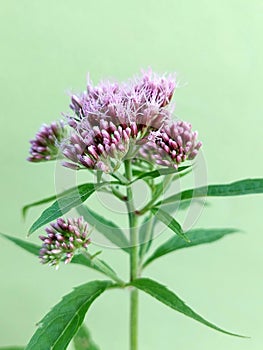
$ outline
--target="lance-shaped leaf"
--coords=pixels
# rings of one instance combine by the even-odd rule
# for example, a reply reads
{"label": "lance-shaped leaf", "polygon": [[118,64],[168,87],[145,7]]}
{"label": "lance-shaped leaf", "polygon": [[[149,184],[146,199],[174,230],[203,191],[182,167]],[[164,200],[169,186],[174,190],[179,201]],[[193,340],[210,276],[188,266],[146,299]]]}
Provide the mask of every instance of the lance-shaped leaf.
{"label": "lance-shaped leaf", "polygon": [[162,256],[180,249],[191,247],[198,245],[209,243],[213,242],[222,238],[227,235],[235,233],[239,231],[239,230],[232,228],[224,228],[222,229],[195,229],[187,232],[187,236],[190,240],[190,242],[185,241],[176,236],[171,237],[168,241],[158,247],[151,256],[147,259],[143,265],[145,267],[151,262],[156,259]]}
{"label": "lance-shaped leaf", "polygon": [[182,239],[188,242],[190,242],[189,238],[185,235],[181,226],[171,215],[161,209],[157,208],[153,207],[155,208],[151,208],[151,212],[155,215],[158,220],[162,222],[173,231]]}
{"label": "lance-shaped leaf", "polygon": [[243,336],[227,331],[217,326],[206,320],[201,316],[199,315],[188,306],[178,296],[163,285],[157,282],[147,278],[141,278],[137,279],[130,283],[130,285],[135,287],[145,292],[171,308],[199,322],[203,324],[220,332],[230,335],[239,337],[243,337]]}
{"label": "lance-shaped leaf", "polygon": [[129,252],[129,242],[122,230],[113,222],[105,218],[84,205],[82,205],[77,208],[78,213],[91,225],[93,226],[103,235],[110,241],[115,245],[123,249],[124,251]]}
{"label": "lance-shaped leaf", "polygon": [[183,166],[178,168],[177,170],[173,168],[162,168],[148,172],[144,172],[140,173],[138,177],[132,181],[132,183],[138,180],[143,179],[150,178],[152,179],[157,178],[161,176],[172,174],[178,174],[188,169],[188,171],[191,167],[191,165],[187,165],[189,166]]}
{"label": "lance-shaped leaf", "polygon": [[49,349],[56,350],[66,349],[69,343],[76,333],[83,322],[86,313],[95,299],[108,288],[113,284],[109,281],[93,281],[75,288],[72,292],[65,296],[63,298],[38,324],[38,327],[26,348],[26,350],[45,350]]}
{"label": "lance-shaped leaf", "polygon": [[73,342],[75,350],[99,350],[99,348],[93,341],[90,332],[87,327],[83,324],[82,324],[79,330],[75,336],[74,335]]}
{"label": "lance-shaped leaf", "polygon": [[174,201],[184,200],[192,198],[211,196],[212,197],[231,196],[235,196],[252,194],[256,194],[263,193],[263,179],[247,179],[238,181],[228,184],[211,185],[187,190],[164,199],[156,204],[157,207],[162,204],[166,204],[176,202]]}
{"label": "lance-shaped leaf", "polygon": [[[79,254],[74,256],[71,262],[71,263],[76,264],[83,265],[90,268],[94,269],[113,279],[115,281],[122,284],[122,282],[118,277],[116,273],[107,263],[100,259],[87,255]],[[41,246],[39,246],[33,243],[22,240],[18,238],[14,237],[1,233],[0,234],[1,236],[12,242],[18,246],[22,248],[28,252],[36,256],[39,256],[39,252],[41,248]]]}
{"label": "lance-shaped leaf", "polygon": [[[1,347],[0,350],[25,350],[25,347],[13,346],[9,346],[5,347]],[[95,348],[94,350],[96,350]]]}
{"label": "lance-shaped leaf", "polygon": [[149,250],[151,246],[152,241],[154,232],[154,227],[156,223],[157,219],[152,217],[152,216],[151,212],[150,215],[145,217],[145,218],[142,223],[139,230],[139,239],[140,245],[139,254],[140,258],[144,258],[143,257]]}
{"label": "lance-shaped leaf", "polygon": [[[60,196],[58,195],[53,195],[49,197],[47,197],[45,198],[26,205],[22,208],[22,214],[23,218],[25,218],[29,209],[33,207],[38,206],[43,204],[48,203],[55,200]],[[66,193],[64,192],[60,195],[64,195]]]}
{"label": "lance-shaped leaf", "polygon": [[74,189],[61,197],[45,210],[43,212],[40,217],[36,220],[29,230],[29,234],[31,234],[44,225],[58,218],[66,213],[73,208],[78,206],[85,201],[86,201],[89,196],[94,193],[96,189],[100,188],[104,184],[96,185],[91,183],[87,183],[79,186]]}

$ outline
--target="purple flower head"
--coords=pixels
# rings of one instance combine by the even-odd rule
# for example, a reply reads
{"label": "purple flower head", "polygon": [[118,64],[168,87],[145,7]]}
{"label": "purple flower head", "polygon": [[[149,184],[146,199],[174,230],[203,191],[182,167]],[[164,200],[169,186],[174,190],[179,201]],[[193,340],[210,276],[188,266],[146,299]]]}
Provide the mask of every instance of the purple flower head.
{"label": "purple flower head", "polygon": [[120,166],[122,161],[125,157],[132,156],[132,152],[136,151],[136,142],[140,134],[135,123],[131,123],[130,126],[121,125],[117,126],[113,123],[102,119],[99,125],[90,128],[80,130],[79,134],[73,133],[70,138],[70,141],[63,146],[63,155],[74,163],[64,162],[64,166],[75,169],[81,165],[87,168],[101,170],[106,173],[115,171]]}
{"label": "purple flower head", "polygon": [[43,242],[42,248],[40,249],[39,258],[43,264],[48,264],[51,266],[58,266],[61,261],[68,263],[72,260],[73,256],[81,249],[86,249],[90,243],[88,228],[88,224],[83,220],[83,216],[78,218],[70,218],[66,219],[60,218],[55,222],[50,224],[46,229],[47,236],[40,236],[40,238]]}
{"label": "purple flower head", "polygon": [[154,162],[159,165],[177,168],[180,163],[186,160],[191,160],[195,158],[202,144],[202,143],[197,141],[198,132],[193,132],[192,129],[191,124],[183,121],[176,121],[178,122],[166,123],[163,128],[156,132],[153,132],[149,138],[149,142],[140,149],[140,154],[142,157],[150,162]]}
{"label": "purple flower head", "polygon": [[34,140],[30,141],[31,145],[30,152],[31,156],[27,159],[32,162],[38,162],[56,159],[60,152],[59,146],[61,142],[66,136],[67,133],[63,122],[53,122],[49,125],[44,124],[40,129],[36,135]]}
{"label": "purple flower head", "polygon": [[150,70],[143,73],[141,77],[136,78],[127,83],[121,83],[105,81],[100,82],[97,86],[94,86],[89,79],[87,86],[87,91],[79,95],[72,95],[70,107],[75,112],[77,121],[74,126],[78,127],[78,121],[84,119],[92,126],[99,125],[100,119],[104,119],[113,122],[116,126],[124,124],[129,126],[130,123],[136,123],[138,129],[145,128],[158,129],[167,118],[170,118],[170,111],[168,107],[174,92],[176,85],[175,79],[172,75],[166,76],[159,76]]}
{"label": "purple flower head", "polygon": [[171,76],[159,76],[150,71],[143,73],[141,77],[133,79],[128,83],[120,83],[102,82],[95,86],[88,80],[87,91],[80,95],[72,95],[70,107],[75,111],[75,117],[69,118],[69,124],[73,130],[68,142],[65,142],[62,148],[64,156],[69,159],[74,163],[66,162],[62,164],[70,168],[76,169],[81,165],[88,168],[95,169],[99,169],[105,172],[114,172],[120,165],[122,160],[126,157],[134,156],[142,144],[146,143],[151,132],[156,131],[163,126],[165,122],[171,118],[171,110],[168,108],[176,86],[175,79]]}

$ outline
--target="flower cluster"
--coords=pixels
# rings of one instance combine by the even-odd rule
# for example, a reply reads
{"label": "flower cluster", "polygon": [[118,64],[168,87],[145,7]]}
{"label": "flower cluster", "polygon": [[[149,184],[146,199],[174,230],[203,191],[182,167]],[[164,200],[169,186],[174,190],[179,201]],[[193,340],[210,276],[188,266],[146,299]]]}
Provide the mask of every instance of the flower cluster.
{"label": "flower cluster", "polygon": [[40,238],[43,242],[42,248],[41,248],[39,256],[42,263],[57,266],[62,261],[69,263],[72,259],[75,253],[79,251],[82,248],[86,249],[90,243],[88,228],[88,224],[83,220],[83,216],[78,218],[69,219],[65,220],[62,218],[58,218],[56,222],[50,224],[46,229],[47,236],[40,236]]}
{"label": "flower cluster", "polygon": [[127,83],[120,83],[104,81],[95,86],[88,80],[87,90],[80,95],[72,94],[70,107],[74,112],[73,116],[67,116],[67,135],[63,125],[53,123],[49,126],[44,126],[37,135],[35,140],[31,141],[31,156],[28,160],[35,161],[55,159],[59,151],[68,159],[62,163],[65,167],[74,169],[85,168],[100,170],[107,173],[112,173],[117,170],[124,159],[141,157],[159,166],[171,166],[177,168],[178,164],[187,159],[194,159],[201,145],[197,140],[197,133],[192,131],[191,125],[185,122],[172,122],[172,106],[171,102],[176,86],[176,82],[174,76],[159,76],[150,70]]}
{"label": "flower cluster", "polygon": [[47,160],[52,160],[57,158],[60,152],[59,146],[62,140],[64,140],[67,134],[65,127],[63,122],[54,122],[49,125],[43,124],[38,133],[36,134],[35,139],[30,141],[31,145],[30,152],[31,156],[27,159],[32,162],[39,162]]}
{"label": "flower cluster", "polygon": [[202,143],[197,141],[198,132],[193,132],[191,128],[191,124],[182,121],[178,121],[167,124],[165,124],[163,128],[156,132],[152,134],[153,140],[142,146],[140,150],[140,154],[143,159],[145,159],[151,163],[155,163],[162,166],[175,167],[173,168],[177,169],[180,163],[186,160],[191,160],[195,158],[202,144]]}

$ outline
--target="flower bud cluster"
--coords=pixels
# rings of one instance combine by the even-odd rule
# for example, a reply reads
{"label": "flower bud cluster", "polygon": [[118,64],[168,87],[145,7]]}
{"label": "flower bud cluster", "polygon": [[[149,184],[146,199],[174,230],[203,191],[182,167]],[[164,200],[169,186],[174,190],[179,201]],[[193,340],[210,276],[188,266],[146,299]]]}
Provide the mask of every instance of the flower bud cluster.
{"label": "flower bud cluster", "polygon": [[59,146],[62,140],[66,137],[67,133],[63,122],[53,122],[49,125],[44,124],[40,129],[33,140],[30,141],[31,145],[30,152],[31,156],[27,159],[32,162],[39,162],[48,160],[52,160],[57,158],[60,152]]}
{"label": "flower bud cluster", "polygon": [[100,170],[104,172],[112,172],[119,167],[124,157],[128,155],[130,149],[132,144],[134,145],[139,134],[136,123],[131,123],[130,126],[122,125],[117,126],[111,122],[104,120],[100,120],[100,124],[92,127],[89,131],[85,130],[82,130],[81,134],[71,134],[70,142],[64,145],[63,154],[75,164],[64,162],[63,165],[70,168],[77,166],[79,164],[87,168]]}
{"label": "flower bud cluster", "polygon": [[202,144],[202,143],[197,141],[198,132],[193,132],[192,129],[191,124],[183,121],[178,121],[167,124],[165,124],[163,128],[156,132],[153,132],[150,138],[149,142],[142,146],[140,150],[140,155],[145,159],[150,162],[154,162],[159,165],[164,166],[173,167],[177,169],[180,163],[186,160],[191,160],[195,158]]}
{"label": "flower bud cluster", "polygon": [[46,229],[47,236],[42,236],[38,237],[43,241],[43,244],[39,254],[40,259],[43,264],[55,265],[56,267],[62,261],[69,263],[73,257],[81,248],[86,249],[90,243],[89,235],[88,224],[84,220],[82,216],[78,218],[70,218],[66,219],[60,218],[55,222],[50,224]]}

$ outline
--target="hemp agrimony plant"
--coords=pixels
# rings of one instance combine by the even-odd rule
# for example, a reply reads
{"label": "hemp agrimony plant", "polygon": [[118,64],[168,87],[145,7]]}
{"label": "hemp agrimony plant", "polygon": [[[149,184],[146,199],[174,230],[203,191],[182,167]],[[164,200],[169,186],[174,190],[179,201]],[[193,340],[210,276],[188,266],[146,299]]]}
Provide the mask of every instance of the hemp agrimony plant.
{"label": "hemp agrimony plant", "polygon": [[[176,87],[175,77],[171,75],[160,76],[149,71],[126,83],[115,83],[104,81],[95,86],[88,80],[86,92],[71,95],[71,113],[63,116],[62,120],[43,126],[31,142],[30,156],[28,160],[35,163],[57,160],[65,167],[69,168],[68,172],[81,171],[82,176],[93,174],[93,181],[79,184],[58,194],[23,207],[24,216],[29,208],[50,202],[54,202],[45,209],[29,230],[30,235],[41,228],[40,239],[42,246],[2,234],[3,236],[34,255],[38,255],[41,263],[57,268],[63,263],[81,264],[106,276],[103,280],[90,281],[76,288],[68,294],[39,322],[36,330],[25,349],[44,350],[50,349],[65,350],[72,340],[76,350],[98,350],[99,348],[91,339],[88,329],[82,324],[91,305],[102,293],[106,293],[114,288],[125,289],[130,295],[130,350],[138,350],[138,304],[139,292],[144,292],[165,305],[217,331],[231,335],[240,336],[223,329],[208,321],[194,311],[175,293],[159,282],[143,277],[147,266],[163,256],[176,250],[213,242],[238,230],[230,228],[217,229],[203,228],[184,230],[174,214],[175,208],[186,209],[194,198],[243,195],[263,192],[263,179],[245,179],[229,184],[204,186],[173,192],[173,187],[194,169],[195,163],[201,144],[189,123],[184,121],[172,120],[173,106],[172,98]],[[90,199],[97,192],[104,192],[126,206],[126,212],[129,228],[127,236],[119,222],[113,222],[102,210],[98,213],[94,211],[94,206]],[[100,258],[104,255],[96,250],[96,236],[100,232],[113,246],[120,248],[115,252],[129,255],[129,275],[124,279],[106,262]],[[170,230],[171,238],[153,250],[151,243],[160,222]],[[134,189],[138,181],[143,181],[149,190],[150,196],[143,206],[136,206]],[[73,209],[77,212],[77,216],[66,215]]]}

